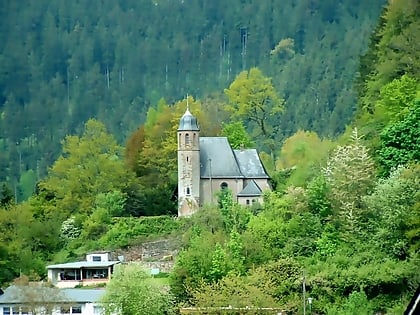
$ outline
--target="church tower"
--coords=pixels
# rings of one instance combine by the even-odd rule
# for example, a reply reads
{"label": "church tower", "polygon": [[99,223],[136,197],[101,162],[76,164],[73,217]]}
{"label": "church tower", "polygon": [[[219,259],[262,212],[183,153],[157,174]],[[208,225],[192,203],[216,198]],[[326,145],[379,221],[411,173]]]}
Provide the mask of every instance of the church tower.
{"label": "church tower", "polygon": [[178,216],[190,216],[198,210],[200,198],[200,166],[199,127],[196,118],[191,114],[187,104],[187,110],[181,118],[177,133],[178,153]]}

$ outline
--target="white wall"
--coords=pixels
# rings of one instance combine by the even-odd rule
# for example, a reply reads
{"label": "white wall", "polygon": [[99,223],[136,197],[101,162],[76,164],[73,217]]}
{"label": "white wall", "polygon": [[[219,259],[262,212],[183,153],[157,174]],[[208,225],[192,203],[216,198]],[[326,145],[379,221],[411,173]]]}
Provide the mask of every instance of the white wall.
{"label": "white wall", "polygon": [[[97,303],[83,303],[82,306],[82,313],[76,314],[72,314],[74,315],[100,315],[104,313],[101,305]],[[4,315],[3,310],[4,307],[10,307],[14,309],[14,310],[19,308],[19,306],[13,305],[4,305],[0,304],[0,315]],[[56,309],[58,310],[54,311],[54,315],[61,315],[61,313],[60,309]],[[68,313],[65,315],[69,315]]]}

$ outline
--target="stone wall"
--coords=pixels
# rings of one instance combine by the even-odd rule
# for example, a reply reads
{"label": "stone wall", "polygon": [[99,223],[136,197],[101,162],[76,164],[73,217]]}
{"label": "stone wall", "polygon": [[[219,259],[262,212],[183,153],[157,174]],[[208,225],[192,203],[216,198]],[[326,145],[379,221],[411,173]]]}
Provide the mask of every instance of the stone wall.
{"label": "stone wall", "polygon": [[125,249],[118,250],[112,253],[112,259],[118,260],[118,257],[123,256],[126,263],[135,262],[139,262],[147,269],[158,269],[162,272],[170,272],[174,265],[174,260],[180,249],[175,239],[165,239],[151,242],[146,242],[142,244],[131,246]]}

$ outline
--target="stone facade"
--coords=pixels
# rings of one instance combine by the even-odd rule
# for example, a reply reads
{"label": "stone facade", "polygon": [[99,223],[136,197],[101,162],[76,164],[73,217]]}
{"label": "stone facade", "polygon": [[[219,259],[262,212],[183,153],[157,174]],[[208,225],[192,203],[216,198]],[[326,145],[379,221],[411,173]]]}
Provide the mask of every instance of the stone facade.
{"label": "stone facade", "polygon": [[187,109],[181,119],[177,133],[178,149],[178,216],[188,216],[196,212],[200,206],[207,204],[213,204],[217,202],[217,193],[223,189],[230,189],[235,200],[239,203],[245,205],[250,205],[256,202],[261,203],[263,191],[270,190],[269,178],[255,149],[249,149],[233,150],[226,137],[200,137],[200,131],[197,120]]}

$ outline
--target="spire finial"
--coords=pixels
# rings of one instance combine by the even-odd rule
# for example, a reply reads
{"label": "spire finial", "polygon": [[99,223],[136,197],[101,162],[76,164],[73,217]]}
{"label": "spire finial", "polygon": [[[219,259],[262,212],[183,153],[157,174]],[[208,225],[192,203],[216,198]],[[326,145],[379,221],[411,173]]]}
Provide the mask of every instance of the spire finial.
{"label": "spire finial", "polygon": [[188,95],[189,97],[188,92],[186,97],[187,105],[187,111],[189,111],[189,106]]}

